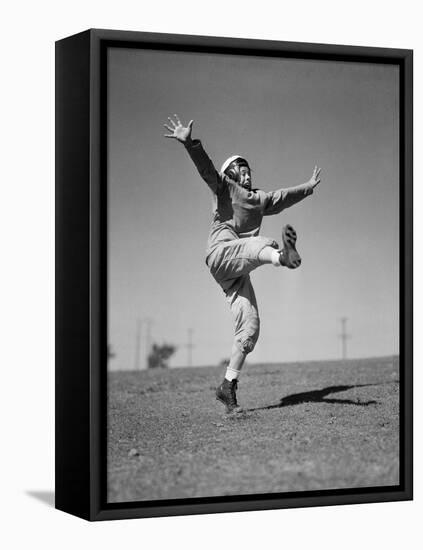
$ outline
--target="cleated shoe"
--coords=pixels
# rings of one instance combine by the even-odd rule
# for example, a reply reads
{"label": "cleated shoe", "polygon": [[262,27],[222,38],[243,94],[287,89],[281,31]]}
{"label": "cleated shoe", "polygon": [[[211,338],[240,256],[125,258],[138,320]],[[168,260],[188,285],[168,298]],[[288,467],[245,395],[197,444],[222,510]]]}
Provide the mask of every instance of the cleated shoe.
{"label": "cleated shoe", "polygon": [[238,405],[236,397],[237,379],[229,381],[225,378],[223,382],[216,390],[216,399],[224,404],[226,408],[226,413],[233,413],[242,412],[242,408]]}
{"label": "cleated shoe", "polygon": [[301,258],[297,251],[295,246],[297,238],[296,230],[290,225],[285,225],[282,230],[282,236],[283,248],[280,252],[280,263],[284,266],[293,269],[298,268],[301,264]]}

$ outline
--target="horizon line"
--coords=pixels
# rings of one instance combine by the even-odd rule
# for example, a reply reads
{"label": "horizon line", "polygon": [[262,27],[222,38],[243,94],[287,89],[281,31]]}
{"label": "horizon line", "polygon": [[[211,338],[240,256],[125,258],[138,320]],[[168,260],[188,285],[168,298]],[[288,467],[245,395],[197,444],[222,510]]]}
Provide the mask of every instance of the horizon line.
{"label": "horizon line", "polygon": [[[399,358],[400,354],[389,354],[389,355],[361,357],[342,359],[343,358],[336,359],[320,359],[296,361],[288,361],[262,362],[246,363],[245,367],[248,368],[254,366],[259,366],[264,365],[268,366],[287,365],[310,363],[335,363],[361,361],[369,361],[393,359]],[[162,367],[135,369],[108,369],[108,373],[117,372],[135,372],[172,370],[185,369],[222,368],[222,369],[227,367],[223,365],[218,365],[214,364],[210,365],[205,365],[191,366],[186,365],[184,366]]]}

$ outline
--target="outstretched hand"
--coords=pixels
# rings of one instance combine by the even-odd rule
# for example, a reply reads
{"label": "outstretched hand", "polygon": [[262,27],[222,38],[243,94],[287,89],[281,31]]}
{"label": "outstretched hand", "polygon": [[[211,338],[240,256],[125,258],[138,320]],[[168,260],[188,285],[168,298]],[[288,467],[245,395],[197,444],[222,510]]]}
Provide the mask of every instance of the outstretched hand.
{"label": "outstretched hand", "polygon": [[171,133],[163,135],[164,137],[178,140],[180,142],[185,144],[191,142],[191,135],[193,123],[195,121],[191,120],[188,124],[188,126],[184,127],[181,122],[177,114],[174,114],[175,121],[170,117],[168,116],[169,124],[164,124],[164,127]]}
{"label": "outstretched hand", "polygon": [[313,189],[320,183],[321,179],[320,180],[320,175],[321,169],[316,165],[313,171],[312,177],[311,178],[308,183],[312,186]]}

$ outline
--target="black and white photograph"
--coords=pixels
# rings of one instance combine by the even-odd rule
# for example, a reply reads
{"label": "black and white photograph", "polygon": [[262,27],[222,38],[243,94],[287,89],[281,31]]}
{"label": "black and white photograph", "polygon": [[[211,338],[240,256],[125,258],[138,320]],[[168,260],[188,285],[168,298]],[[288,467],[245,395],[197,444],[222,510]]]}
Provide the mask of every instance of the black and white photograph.
{"label": "black and white photograph", "polygon": [[232,54],[115,46],[107,49],[107,504],[243,496],[396,487],[400,486],[400,76],[396,64]]}
{"label": "black and white photograph", "polygon": [[423,460],[423,402],[419,399],[423,348],[419,333],[422,327],[422,187],[423,41],[419,3],[409,0],[400,3],[315,1],[246,3],[240,0],[133,2],[23,0],[3,6],[1,115],[2,145],[2,360],[1,547],[6,549],[193,550],[385,550],[414,549],[421,536],[423,478],[418,469]]}

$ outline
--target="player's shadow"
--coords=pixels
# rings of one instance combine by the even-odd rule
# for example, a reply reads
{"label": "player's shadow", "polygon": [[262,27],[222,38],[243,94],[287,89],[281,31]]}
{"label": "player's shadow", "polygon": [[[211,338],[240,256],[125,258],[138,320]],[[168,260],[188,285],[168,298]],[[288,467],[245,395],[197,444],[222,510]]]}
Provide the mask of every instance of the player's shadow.
{"label": "player's shadow", "polygon": [[364,401],[356,401],[349,399],[327,398],[328,395],[335,393],[343,392],[354,388],[372,386],[379,384],[359,384],[357,385],[345,385],[331,386],[320,390],[316,390],[289,395],[281,399],[279,403],[271,405],[249,409],[248,411],[268,410],[307,403],[316,403],[337,404],[363,406],[376,405],[378,402],[374,400]]}

